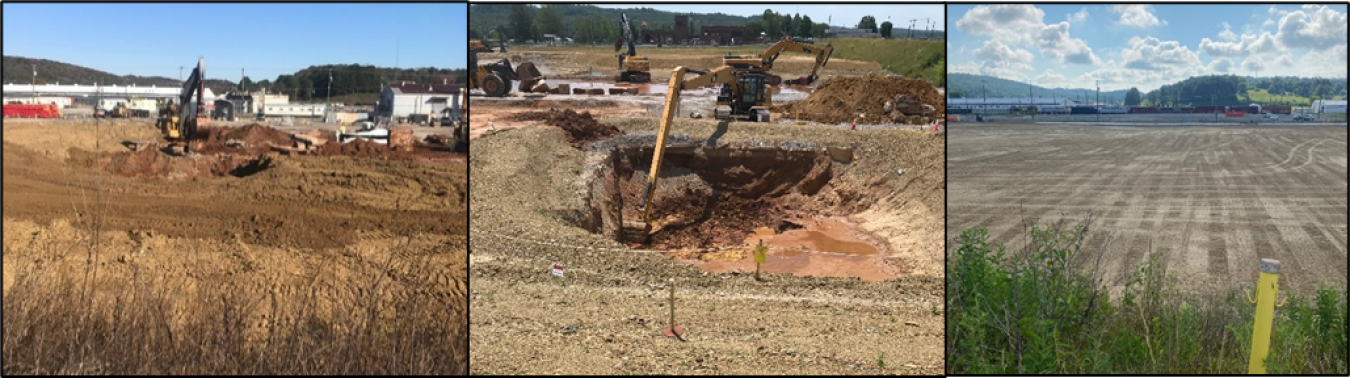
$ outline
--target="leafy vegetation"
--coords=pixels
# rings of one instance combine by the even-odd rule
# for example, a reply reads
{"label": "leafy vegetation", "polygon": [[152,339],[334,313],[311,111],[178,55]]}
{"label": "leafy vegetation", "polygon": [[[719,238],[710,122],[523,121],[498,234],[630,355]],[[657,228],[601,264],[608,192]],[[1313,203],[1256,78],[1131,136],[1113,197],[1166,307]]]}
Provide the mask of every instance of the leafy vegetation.
{"label": "leafy vegetation", "polygon": [[[1247,370],[1255,308],[1238,291],[1204,294],[1182,292],[1158,255],[1152,253],[1118,294],[1113,295],[1101,282],[1095,270],[1097,259],[1083,257],[1089,220],[1078,226],[1028,224],[1026,247],[1010,254],[1004,245],[990,245],[984,228],[963,231],[954,245],[956,249],[948,259],[947,308],[948,374],[1242,374]],[[1291,294],[1286,306],[1277,309],[1267,368],[1271,374],[1347,374],[1346,291],[1322,288],[1311,298]]]}
{"label": "leafy vegetation", "polygon": [[[265,81],[259,84],[266,85],[271,93],[289,94],[293,101],[323,100],[328,93],[330,69],[332,75],[331,96],[335,97],[364,94],[377,96],[386,83],[397,83],[404,81],[411,83],[436,84],[447,83],[462,84],[467,81],[467,71],[463,69],[443,69],[431,67],[400,69],[378,67],[371,65],[333,65],[313,66],[300,70],[293,74],[282,74],[272,81]],[[362,99],[372,98],[369,96],[356,96]]]}
{"label": "leafy vegetation", "polygon": [[837,58],[879,62],[887,72],[927,81],[939,87],[946,85],[945,43],[941,40],[893,39],[821,39],[816,44],[831,43],[835,48],[832,58]]}
{"label": "leafy vegetation", "polygon": [[[519,43],[542,40],[545,34],[569,37],[578,43],[610,43],[618,39],[621,32],[619,25],[620,15],[627,14],[634,35],[643,35],[642,30],[668,30],[674,27],[675,16],[685,14],[640,7],[622,9],[602,8],[592,5],[550,4],[537,6],[524,4],[470,4],[470,38],[496,40],[496,31],[502,31]],[[823,37],[829,25],[812,21],[811,15],[778,13],[766,8],[763,14],[752,16],[738,16],[721,13],[690,13],[690,35],[698,35],[704,25],[733,26],[746,26],[745,35],[759,35],[762,31],[768,39],[780,39],[785,33],[799,37]],[[945,35],[939,31],[910,30],[905,28],[892,29],[892,35],[939,39]],[[878,31],[875,17],[865,16],[858,22],[858,27]]]}

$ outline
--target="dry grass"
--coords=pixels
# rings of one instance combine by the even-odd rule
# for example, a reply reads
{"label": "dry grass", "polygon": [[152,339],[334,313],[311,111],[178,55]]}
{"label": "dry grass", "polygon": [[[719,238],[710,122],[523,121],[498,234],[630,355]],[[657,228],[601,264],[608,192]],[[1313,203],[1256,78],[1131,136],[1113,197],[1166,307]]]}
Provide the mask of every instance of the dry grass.
{"label": "dry grass", "polygon": [[[124,235],[103,228],[105,184],[100,180],[79,190],[81,199],[71,202],[72,216],[47,226],[28,226],[5,219],[2,374],[258,374],[357,375],[376,374],[467,375],[468,326],[466,298],[456,292],[465,290],[466,267],[450,263],[466,254],[463,242],[433,244],[410,238],[378,248],[352,247],[339,251],[304,251],[302,255],[277,255],[295,250],[252,247],[201,240],[173,239],[154,255],[141,258]],[[267,251],[262,264],[293,263],[266,267],[243,257]],[[108,145],[91,139],[95,151],[107,150]]]}
{"label": "dry grass", "polygon": [[268,295],[250,294],[250,284],[230,280],[221,285],[196,285],[168,280],[148,272],[135,271],[129,281],[44,273],[40,268],[18,276],[3,298],[3,374],[465,374],[467,370],[467,319],[462,318],[465,303],[451,303],[454,298],[421,288],[422,284],[390,285],[393,276],[406,283],[419,281],[435,267],[428,259],[407,256],[407,250],[380,263],[387,274],[351,284],[345,289],[362,294],[347,307],[329,306],[316,284],[272,290]]}

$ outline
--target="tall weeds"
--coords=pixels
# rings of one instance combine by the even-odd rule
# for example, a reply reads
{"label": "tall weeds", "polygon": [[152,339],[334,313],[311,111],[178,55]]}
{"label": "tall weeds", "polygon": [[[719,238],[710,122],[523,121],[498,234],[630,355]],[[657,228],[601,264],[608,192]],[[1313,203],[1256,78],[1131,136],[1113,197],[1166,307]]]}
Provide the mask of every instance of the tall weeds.
{"label": "tall weeds", "polygon": [[[1204,294],[1183,293],[1159,255],[1152,252],[1114,298],[1097,274],[1101,253],[1092,258],[1083,256],[1090,220],[1076,226],[1028,224],[1028,242],[1024,249],[1011,253],[1002,245],[990,245],[985,228],[962,231],[948,259],[947,306],[947,332],[948,374],[1245,374],[1250,351],[1254,308],[1238,290]],[[1346,374],[1346,289],[1320,288],[1312,300],[1292,294],[1286,306],[1277,309],[1270,355],[1266,362],[1270,374]]]}

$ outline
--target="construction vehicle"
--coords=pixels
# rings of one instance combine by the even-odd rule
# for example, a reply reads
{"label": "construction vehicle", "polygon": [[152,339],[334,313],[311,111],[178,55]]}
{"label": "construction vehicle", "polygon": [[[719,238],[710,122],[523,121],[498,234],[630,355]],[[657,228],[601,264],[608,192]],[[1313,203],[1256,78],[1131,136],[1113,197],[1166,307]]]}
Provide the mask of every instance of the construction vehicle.
{"label": "construction vehicle", "polygon": [[[184,83],[176,102],[172,99],[166,102],[165,106],[160,108],[156,125],[169,143],[170,151],[175,154],[185,154],[191,152],[187,141],[196,134],[199,127],[206,127],[210,125],[210,119],[206,111],[204,95],[204,59],[200,58],[198,64]],[[195,96],[195,104],[191,102]]]}
{"label": "construction vehicle", "polygon": [[[483,64],[478,63],[477,52],[492,52],[492,49],[478,40],[470,40],[469,47],[469,62],[471,67],[475,67],[475,73],[468,78],[468,90],[482,89],[488,97],[504,97],[509,93],[512,81],[521,80],[521,88],[527,88],[532,86],[543,79],[542,75],[533,63],[522,63],[514,69],[508,59],[501,59],[495,62]],[[501,48],[505,48],[503,43]]]}
{"label": "construction vehicle", "polygon": [[[816,62],[810,75],[789,81],[787,83],[808,85],[815,82],[822,67],[826,65],[833,51],[833,47],[828,44],[822,47],[802,43],[790,37],[786,37],[768,48],[764,53],[750,56],[726,55],[723,60],[724,65],[686,83],[686,88],[708,85],[722,84],[717,100],[717,108],[714,112],[714,118],[721,120],[740,120],[756,122],[769,122],[769,106],[772,102],[772,92],[768,86],[784,83],[781,77],[769,73],[777,57],[785,51],[799,51],[814,55]],[[700,72],[691,70],[685,70],[689,72]]]}
{"label": "construction vehicle", "polygon": [[[663,110],[661,114],[658,132],[647,186],[639,210],[641,214],[638,222],[623,222],[621,226],[621,238],[626,241],[645,242],[654,231],[649,219],[651,198],[659,177],[667,139],[672,124],[677,113],[682,91],[721,84],[724,88],[731,88],[733,97],[746,94],[752,97],[766,95],[765,85],[744,81],[745,77],[758,77],[754,80],[762,80],[762,75],[739,75],[734,67],[726,66],[710,71],[693,70],[681,66],[674,70],[670,78]],[[760,88],[754,93],[743,92],[743,87]],[[700,75],[687,81],[684,78],[687,73],[695,73]],[[767,120],[767,109],[762,116]],[[756,100],[748,98],[747,102],[752,103]],[[719,104],[723,101],[719,95]]]}
{"label": "construction vehicle", "polygon": [[651,79],[650,72],[650,62],[648,58],[644,56],[640,57],[636,56],[634,38],[631,28],[625,13],[621,13],[621,20],[620,24],[622,32],[614,47],[616,52],[620,52],[625,41],[627,44],[627,52],[618,54],[619,72],[616,82],[648,83]]}
{"label": "construction vehicle", "polygon": [[724,55],[724,65],[735,67],[739,70],[751,73],[765,73],[765,78],[768,85],[779,85],[782,81],[781,77],[766,73],[771,70],[776,59],[782,52],[801,52],[814,55],[815,59],[815,64],[810,75],[791,80],[787,83],[806,85],[813,84],[818,77],[819,70],[828,63],[834,49],[830,43],[822,47],[806,43],[789,36],[782,39],[769,47],[765,52],[755,55]]}

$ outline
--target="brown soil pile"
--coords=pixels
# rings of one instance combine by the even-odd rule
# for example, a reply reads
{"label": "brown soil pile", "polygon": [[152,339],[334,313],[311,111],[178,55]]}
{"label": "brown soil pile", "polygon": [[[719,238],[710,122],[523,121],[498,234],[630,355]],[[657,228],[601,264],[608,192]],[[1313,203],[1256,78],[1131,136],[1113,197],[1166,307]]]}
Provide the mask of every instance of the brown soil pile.
{"label": "brown soil pile", "polygon": [[574,147],[578,148],[589,142],[606,139],[622,134],[618,128],[598,123],[589,112],[578,113],[569,109],[559,111],[555,109],[550,109],[546,112],[533,112],[519,113],[512,116],[510,120],[519,121],[538,121],[561,128],[567,135],[569,143]]}
{"label": "brown soil pile", "polygon": [[272,158],[266,155],[196,155],[188,157],[176,157],[155,149],[147,149],[135,152],[123,152],[107,154],[93,161],[93,163],[110,172],[124,176],[141,178],[158,177],[173,179],[189,179],[199,177],[219,177],[229,175],[245,177],[274,166]]}
{"label": "brown soil pile", "polygon": [[412,157],[408,152],[391,148],[387,145],[363,139],[358,139],[347,143],[330,142],[317,147],[313,153],[315,156],[338,156],[342,155],[369,158],[398,159],[404,159]]}
{"label": "brown soil pile", "polygon": [[[256,154],[268,151],[271,146],[289,146],[293,144],[290,134],[270,127],[257,124],[252,124],[242,127],[210,127],[200,128],[191,140],[193,151],[202,154],[240,153],[251,154]],[[226,145],[226,141],[239,141],[245,144],[241,147],[231,147]]]}
{"label": "brown soil pile", "polygon": [[922,104],[932,106],[940,113],[945,107],[945,97],[930,84],[921,80],[895,76],[880,76],[870,75],[863,77],[835,77],[818,86],[806,100],[786,105],[781,108],[784,113],[794,115],[806,120],[824,123],[844,123],[851,122],[860,114],[867,114],[859,123],[878,123],[877,120],[885,119],[882,109],[888,100],[893,100],[898,95],[905,95],[920,99]]}

